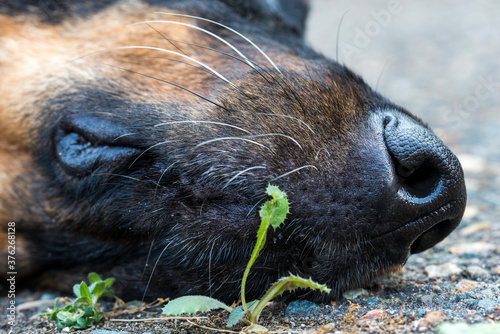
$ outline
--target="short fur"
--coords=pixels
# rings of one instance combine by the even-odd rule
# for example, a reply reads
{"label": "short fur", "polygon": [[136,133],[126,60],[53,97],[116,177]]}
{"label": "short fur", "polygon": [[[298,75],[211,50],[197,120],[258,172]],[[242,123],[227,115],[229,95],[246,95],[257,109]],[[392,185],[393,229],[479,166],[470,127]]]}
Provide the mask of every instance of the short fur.
{"label": "short fur", "polygon": [[[48,1],[9,1],[0,4],[0,219],[3,229],[10,220],[16,222],[17,269],[21,283],[66,290],[92,270],[117,279],[115,290],[123,299],[169,297],[187,294],[208,294],[227,301],[238,299],[240,280],[254,242],[259,223],[258,208],[266,199],[264,191],[268,182],[280,186],[289,196],[293,210],[283,228],[269,234],[267,245],[252,271],[247,288],[250,297],[257,297],[275,280],[292,272],[330,285],[334,290],[328,298],[336,298],[344,291],[371,282],[374,276],[404,264],[410,253],[420,251],[438,242],[460,222],[465,203],[463,176],[457,160],[420,122],[379,94],[348,69],[310,50],[302,41],[306,3],[301,1],[245,1],[236,7],[232,1],[142,1],[137,0],[66,2],[48,9]],[[424,144],[401,154],[399,140],[404,123],[420,136],[415,142],[433,142],[418,159],[413,154],[424,150]],[[262,48],[276,66],[243,38],[214,23],[195,18],[162,14],[158,12],[194,15],[230,26]],[[415,173],[396,172],[416,159]],[[1,245],[6,250],[6,236],[2,234]],[[211,31],[212,35],[191,26]]]}

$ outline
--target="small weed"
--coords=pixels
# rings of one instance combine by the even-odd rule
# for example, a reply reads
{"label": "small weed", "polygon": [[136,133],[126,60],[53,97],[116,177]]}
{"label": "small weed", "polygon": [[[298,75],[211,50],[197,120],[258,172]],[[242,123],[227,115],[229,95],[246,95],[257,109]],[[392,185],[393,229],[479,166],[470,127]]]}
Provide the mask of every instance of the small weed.
{"label": "small weed", "polygon": [[55,299],[54,308],[48,313],[41,314],[38,316],[47,316],[54,321],[59,329],[67,328],[71,330],[76,329],[86,329],[101,321],[104,315],[98,307],[97,302],[101,296],[112,296],[115,294],[110,289],[115,279],[109,278],[103,281],[99,275],[95,273],[90,273],[88,277],[90,285],[89,286],[83,281],[79,284],[75,284],[73,288],[76,299],[71,303],[62,308],[58,308],[59,297]]}
{"label": "small weed", "polygon": [[268,229],[271,225],[275,230],[283,223],[289,211],[289,206],[286,194],[278,189],[278,187],[269,185],[266,191],[268,195],[272,196],[272,200],[267,201],[260,209],[261,224],[257,234],[257,241],[253,250],[242,279],[241,290],[241,295],[242,305],[235,308],[230,307],[223,303],[210,297],[202,296],[186,296],[175,299],[169,302],[163,309],[163,314],[168,315],[192,314],[199,312],[204,312],[220,308],[225,309],[231,313],[227,324],[229,328],[238,323],[241,322],[247,325],[251,325],[253,329],[262,328],[257,324],[260,314],[269,301],[286,291],[290,291],[299,288],[307,288],[319,290],[323,292],[330,292],[330,289],[311,280],[292,275],[280,279],[275,283],[271,287],[264,295],[261,299],[246,303],[245,292],[245,288],[248,275],[252,266],[259,255],[265,244]]}

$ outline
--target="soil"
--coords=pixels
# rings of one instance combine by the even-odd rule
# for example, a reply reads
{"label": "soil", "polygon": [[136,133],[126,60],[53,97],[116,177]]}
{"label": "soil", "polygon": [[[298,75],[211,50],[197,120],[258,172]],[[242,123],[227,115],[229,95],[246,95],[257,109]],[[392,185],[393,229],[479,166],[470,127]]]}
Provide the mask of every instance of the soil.
{"label": "soil", "polygon": [[[493,333],[500,333],[500,120],[497,107],[500,101],[500,46],[499,31],[500,3],[492,1],[383,1],[313,0],[307,38],[312,45],[332,58],[336,57],[336,32],[340,25],[338,60],[355,70],[382,93],[426,121],[460,159],[465,170],[468,193],[468,205],[462,224],[448,238],[430,250],[411,257],[402,272],[379,280],[374,286],[327,305],[316,305],[308,302],[276,303],[268,307],[261,318],[263,325],[273,332],[294,333],[437,333],[439,323],[489,324]],[[205,327],[226,331],[227,312],[203,313],[202,318],[144,321],[149,318],[160,318],[160,306],[152,306],[130,314],[112,315],[111,320],[85,331],[76,332],[97,334],[110,333],[203,333],[211,331]],[[17,295],[16,326],[11,327],[3,315],[0,321],[0,333],[59,333],[48,320],[35,316],[51,305],[56,292],[23,291]],[[9,299],[1,296],[0,312],[7,316]],[[113,303],[102,304],[106,311],[111,311]],[[468,330],[486,332],[477,326]],[[118,319],[130,319],[125,322],[112,321]],[[130,310],[138,305],[128,304]],[[241,328],[230,328],[237,333]],[[345,13],[343,23],[338,24]]]}

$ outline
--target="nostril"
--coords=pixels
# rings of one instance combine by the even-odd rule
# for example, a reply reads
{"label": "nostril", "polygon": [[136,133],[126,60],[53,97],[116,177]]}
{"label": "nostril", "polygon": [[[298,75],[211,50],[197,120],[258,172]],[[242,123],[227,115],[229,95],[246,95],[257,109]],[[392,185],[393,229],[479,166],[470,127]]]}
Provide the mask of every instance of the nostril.
{"label": "nostril", "polygon": [[408,193],[416,197],[422,198],[431,195],[435,190],[439,180],[439,173],[437,169],[426,163],[422,164],[421,166],[409,168],[400,164],[395,161],[396,167],[396,172],[399,182]]}
{"label": "nostril", "polygon": [[458,224],[460,220],[451,220],[447,219],[438,223],[418,237],[412,244],[410,247],[411,254],[419,253],[423,251],[432,247],[440,241],[442,240],[454,230]]}
{"label": "nostril", "polygon": [[453,168],[453,162],[452,155],[442,142],[439,141],[435,135],[422,125],[406,116],[402,115],[386,114],[383,119],[384,133],[384,140],[389,154],[391,158],[398,187],[411,197],[415,199],[421,199],[426,198],[440,190],[440,185]]}

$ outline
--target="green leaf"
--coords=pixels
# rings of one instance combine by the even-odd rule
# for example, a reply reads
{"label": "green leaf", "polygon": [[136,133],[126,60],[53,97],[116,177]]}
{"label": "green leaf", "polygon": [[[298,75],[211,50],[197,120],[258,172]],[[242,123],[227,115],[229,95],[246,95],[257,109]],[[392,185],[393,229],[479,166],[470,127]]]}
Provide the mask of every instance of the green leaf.
{"label": "green leaf", "polygon": [[96,273],[94,272],[92,272],[88,274],[88,279],[90,284],[92,284],[96,282],[102,281],[101,277]]}
{"label": "green leaf", "polygon": [[444,322],[437,326],[437,330],[438,330],[440,334],[474,334],[478,333],[485,334],[496,334],[500,333],[500,323],[480,323],[471,325],[464,323],[456,323]]}
{"label": "green leaf", "polygon": [[105,290],[101,295],[101,296],[105,296],[112,297],[114,296],[114,292],[110,290]]}
{"label": "green leaf", "polygon": [[255,301],[250,302],[247,304],[248,308],[248,310],[243,310],[243,306],[242,305],[235,308],[231,312],[227,323],[227,327],[231,327],[235,325],[241,321],[243,321],[246,319],[242,319],[249,313],[250,313],[257,304],[258,300],[253,300]]}
{"label": "green leaf", "polygon": [[93,283],[89,285],[88,284],[88,289],[90,293],[91,297],[93,295],[95,286],[97,286],[95,285],[99,283],[100,282],[95,282]]}
{"label": "green leaf", "polygon": [[99,299],[105,288],[105,282],[103,281],[92,283],[96,285],[93,288],[92,295],[93,293],[92,300],[92,305],[95,305],[98,299]]}
{"label": "green leaf", "polygon": [[259,213],[260,217],[264,220],[268,220],[268,221],[275,230],[285,221],[286,216],[289,212],[289,205],[287,197],[285,193],[280,190],[277,186],[268,185],[266,190],[268,195],[272,196],[273,200],[266,202],[262,207]]}
{"label": "green leaf", "polygon": [[259,318],[260,314],[269,301],[270,301],[285,291],[290,291],[294,290],[298,288],[307,288],[324,292],[328,293],[332,290],[325,285],[322,285],[315,282],[310,279],[305,279],[298,276],[291,275],[280,279],[275,283],[271,287],[257,304],[255,308],[251,313],[249,319],[253,323],[257,323]]}
{"label": "green leaf", "polygon": [[77,298],[81,297],[82,296],[80,290],[80,284],[75,284],[73,287],[73,292]]}
{"label": "green leaf", "polygon": [[250,333],[265,333],[269,332],[269,330],[263,326],[256,324],[252,324],[248,329],[247,331]]}
{"label": "green leaf", "polygon": [[73,305],[75,305],[79,303],[85,303],[89,305],[92,305],[92,301],[91,298],[84,296],[77,298],[73,303]]}
{"label": "green leaf", "polygon": [[162,310],[164,315],[170,315],[174,316],[182,314],[193,314],[199,312],[206,312],[211,310],[216,309],[222,308],[231,312],[232,308],[221,302],[215,299],[209,297],[203,296],[185,296],[173,300],[168,303]]}
{"label": "green leaf", "polygon": [[105,283],[105,288],[108,289],[109,289],[114,282],[116,280],[113,278],[109,278],[104,281]]}
{"label": "green leaf", "polygon": [[90,290],[89,289],[87,285],[83,280],[80,284],[80,293],[82,297],[86,297],[91,298]]}

